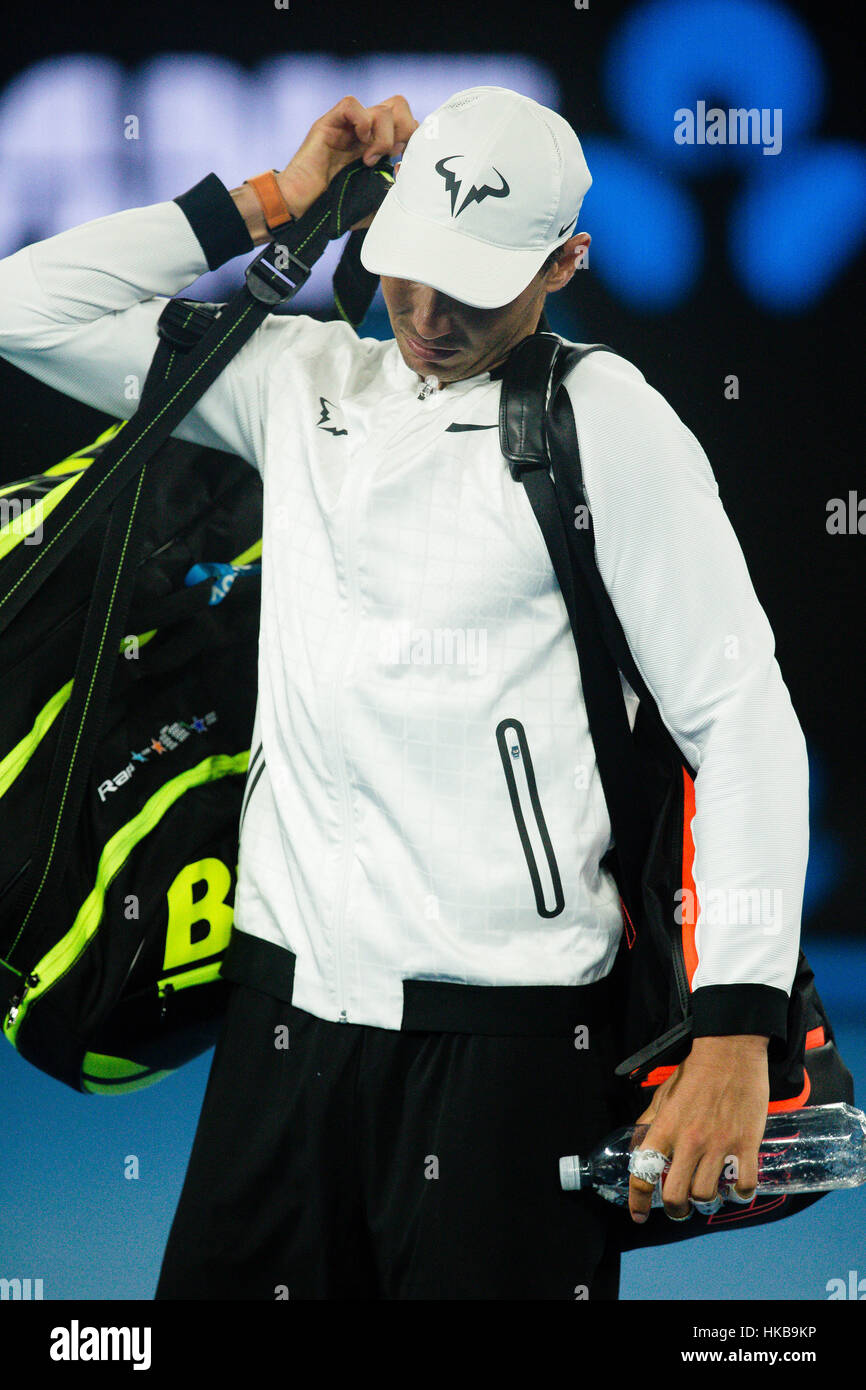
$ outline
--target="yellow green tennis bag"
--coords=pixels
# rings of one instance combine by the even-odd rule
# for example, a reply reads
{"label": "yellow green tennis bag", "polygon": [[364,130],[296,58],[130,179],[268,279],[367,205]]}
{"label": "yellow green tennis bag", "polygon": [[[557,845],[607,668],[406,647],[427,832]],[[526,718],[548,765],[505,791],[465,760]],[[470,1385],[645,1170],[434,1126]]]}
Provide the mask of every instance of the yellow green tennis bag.
{"label": "yellow green tennis bag", "polygon": [[[100,584],[111,584],[114,567],[99,571],[110,513],[97,518],[2,635],[0,703],[0,968],[4,1036],[26,1060],[78,1090],[108,1094],[138,1088],[165,1075],[213,1044],[225,1001],[218,968],[232,925],[239,819],[255,708],[260,579],[262,489],[259,476],[247,462],[170,438],[150,461],[147,495],[139,506],[134,534],[137,551],[126,630],[113,652],[102,718],[85,733],[90,747],[75,747],[82,723],[64,727],[87,615]],[[20,546],[34,554],[50,534],[55,507],[97,464],[109,441],[126,425],[113,425],[97,442],[40,475],[0,489],[0,561]],[[42,816],[58,766],[60,798],[81,798],[69,829],[66,863],[55,891],[29,915],[18,889],[56,851],[55,820]],[[65,784],[61,774],[74,763],[74,777]]]}

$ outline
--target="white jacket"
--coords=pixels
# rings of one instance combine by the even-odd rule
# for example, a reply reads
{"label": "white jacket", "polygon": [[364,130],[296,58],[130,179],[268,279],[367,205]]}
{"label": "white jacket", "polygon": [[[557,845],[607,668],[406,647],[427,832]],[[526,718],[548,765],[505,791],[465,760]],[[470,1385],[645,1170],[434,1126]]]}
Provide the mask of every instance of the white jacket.
{"label": "white jacket", "polygon": [[[623,928],[616,886],[598,864],[611,840],[566,610],[529,500],[500,453],[497,427],[500,384],[486,371],[427,395],[393,342],[358,337],[348,325],[296,315],[268,319],[175,433],[240,455],[259,470],[265,487],[258,701],[235,906],[237,928],[295,954],[293,1003],[321,1018],[400,1028],[404,978],[429,978],[485,985],[583,985],[609,973]],[[568,378],[601,572],[639,668],[683,754],[696,770],[695,874],[700,900],[692,990],[714,1006],[697,1031],[712,1031],[720,999],[726,1031],[761,1031],[761,1019],[778,1020],[794,976],[808,845],[806,744],[774,655],[774,641],[704,453],[691,433],[632,363],[607,352],[590,355]],[[108,216],[22,250],[0,263],[0,353],[29,373],[117,418],[130,416],[129,378],[143,382],[156,342],[154,327],[166,299],[251,243],[226,191],[212,174],[182,199]],[[728,905],[760,889],[760,920],[741,921]],[[759,1013],[739,989],[763,985]],[[625,686],[632,721],[637,700]]]}

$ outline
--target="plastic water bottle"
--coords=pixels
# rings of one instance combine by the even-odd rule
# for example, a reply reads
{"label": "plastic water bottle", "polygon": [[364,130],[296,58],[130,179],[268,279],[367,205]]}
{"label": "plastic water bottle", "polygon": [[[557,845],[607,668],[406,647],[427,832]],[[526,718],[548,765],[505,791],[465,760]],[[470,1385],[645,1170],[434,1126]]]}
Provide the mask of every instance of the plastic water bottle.
{"label": "plastic water bottle", "polygon": [[[852,1187],[866,1182],[866,1113],[848,1104],[838,1103],[769,1114],[758,1154],[758,1195],[786,1195]],[[603,1198],[618,1205],[627,1205],[629,1189],[629,1158],[632,1150],[641,1146],[650,1125],[618,1128],[586,1158],[577,1155],[560,1158],[560,1180],[563,1190],[594,1190]],[[653,1192],[650,1206],[663,1206],[661,1188],[670,1165],[669,1160]],[[724,1180],[724,1169],[717,1187],[722,1199],[737,1179]]]}

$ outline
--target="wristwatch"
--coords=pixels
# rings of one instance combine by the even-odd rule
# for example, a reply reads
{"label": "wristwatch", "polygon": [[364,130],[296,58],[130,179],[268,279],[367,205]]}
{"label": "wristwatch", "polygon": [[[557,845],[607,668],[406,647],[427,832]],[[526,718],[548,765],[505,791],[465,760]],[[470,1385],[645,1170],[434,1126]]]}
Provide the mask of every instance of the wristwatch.
{"label": "wristwatch", "polygon": [[279,188],[276,178],[277,170],[273,169],[243,181],[251,186],[261,205],[268,230],[274,232],[294,219]]}

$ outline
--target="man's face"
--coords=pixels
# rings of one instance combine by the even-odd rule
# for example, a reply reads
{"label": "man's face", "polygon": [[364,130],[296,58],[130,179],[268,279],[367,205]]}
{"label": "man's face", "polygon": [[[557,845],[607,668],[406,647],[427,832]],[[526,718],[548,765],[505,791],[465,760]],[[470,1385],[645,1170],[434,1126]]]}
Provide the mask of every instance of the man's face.
{"label": "man's face", "polygon": [[404,361],[423,378],[433,373],[442,384],[463,379],[491,369],[503,360],[517,343],[535,331],[544,305],[545,286],[539,273],[516,299],[501,307],[490,309],[475,308],[420,283],[385,276],[381,277],[382,290],[394,335]]}

